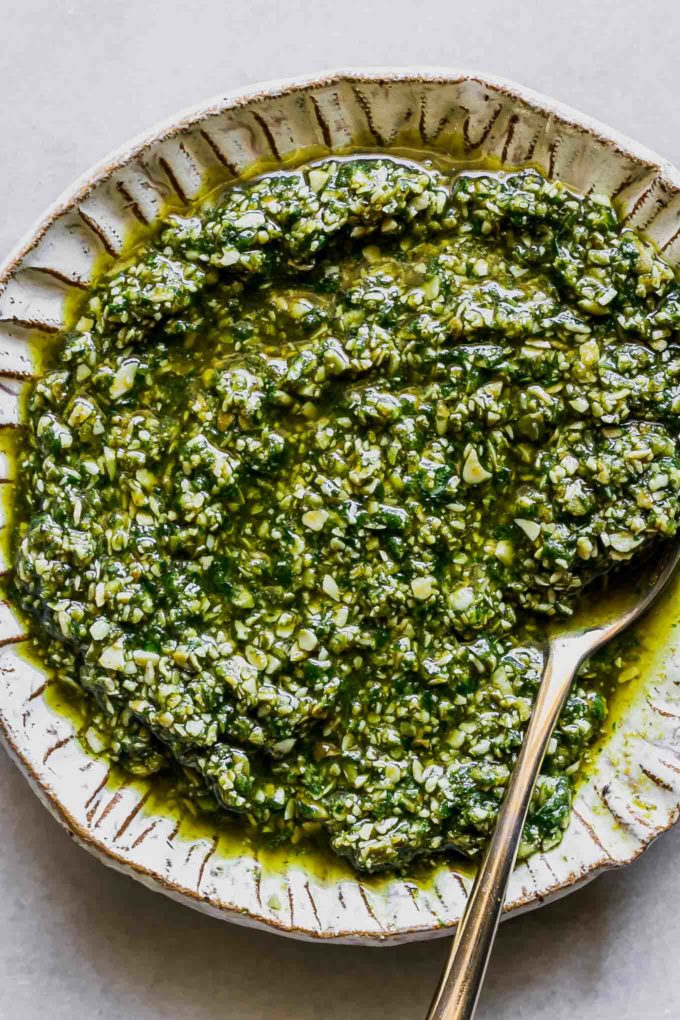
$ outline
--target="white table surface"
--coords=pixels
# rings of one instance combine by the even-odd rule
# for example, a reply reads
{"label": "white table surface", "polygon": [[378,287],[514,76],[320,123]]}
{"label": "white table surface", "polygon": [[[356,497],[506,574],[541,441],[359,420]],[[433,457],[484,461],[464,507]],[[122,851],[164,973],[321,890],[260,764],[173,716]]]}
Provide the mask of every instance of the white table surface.
{"label": "white table surface", "polygon": [[[680,2],[673,0],[517,0],[163,0],[0,0],[0,251],[6,251],[58,193],[93,162],[157,120],[210,95],[248,83],[342,65],[433,64],[467,66],[508,76],[593,114],[680,164],[679,67]],[[417,1020],[423,1016],[447,947],[446,940],[381,950],[303,944],[231,926],[194,913],[101,866],[74,845],[40,805],[9,761],[0,751],[0,1018],[19,1020],[214,1020],[378,1020]],[[657,1020],[680,1017],[680,828],[662,838],[634,867],[608,875],[556,904],[503,924],[478,1013],[479,1020]]]}

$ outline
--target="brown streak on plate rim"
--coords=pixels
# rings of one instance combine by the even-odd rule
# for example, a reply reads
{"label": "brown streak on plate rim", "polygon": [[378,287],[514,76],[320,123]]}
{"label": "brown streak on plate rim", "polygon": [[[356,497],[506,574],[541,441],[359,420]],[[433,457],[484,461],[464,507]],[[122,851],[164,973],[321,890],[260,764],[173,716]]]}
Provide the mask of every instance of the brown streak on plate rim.
{"label": "brown streak on plate rim", "polygon": [[255,857],[255,862],[253,870],[253,874],[256,897],[259,909],[262,911],[263,908],[261,892],[262,868],[258,860]]}
{"label": "brown streak on plate rim", "polygon": [[188,162],[197,174],[200,174],[199,170],[195,161],[192,155],[187,148],[184,142],[180,141],[178,144],[178,148],[182,153]]}
{"label": "brown streak on plate rim", "polygon": [[219,836],[216,834],[213,839],[209,848],[200,866],[196,888],[199,892],[207,864],[216,852],[219,840]]}
{"label": "brown streak on plate rim", "polygon": [[352,86],[352,91],[357,103],[363,114],[370,133],[377,144],[379,148],[386,148],[388,143],[383,138],[381,134],[374,125],[370,103],[364,94],[356,86]]}
{"label": "brown streak on plate rim", "polygon": [[418,127],[419,137],[427,147],[429,141],[426,125],[427,121],[427,93],[423,91],[420,98],[419,109]]}
{"label": "brown streak on plate rim", "polygon": [[554,177],[555,168],[557,161],[557,155],[560,143],[560,139],[558,138],[551,142],[549,149],[549,158],[548,177],[552,180]]}
{"label": "brown streak on plate rim", "polygon": [[136,837],[130,848],[132,850],[137,849],[151,833],[159,823],[159,819],[155,819],[151,824],[144,829],[140,835]]}
{"label": "brown streak on plate rim", "polygon": [[679,227],[668,240],[660,247],[660,251],[663,252],[673,245],[674,242],[680,238],[680,227]]}
{"label": "brown streak on plate rim", "polygon": [[239,177],[239,171],[235,164],[230,161],[226,156],[212,136],[202,128],[199,132],[200,137],[204,140],[222,166],[229,170],[233,177]]}
{"label": "brown streak on plate rim", "polygon": [[307,894],[318,927],[320,931],[324,929],[318,913],[316,902],[311,891],[309,880],[305,880],[304,884],[304,888]]}
{"label": "brown streak on plate rim", "polygon": [[635,827],[634,822],[646,829],[652,829],[651,824],[630,808],[630,806],[626,805],[630,813],[630,818],[628,818],[619,811],[609,802],[610,788],[609,784],[606,784],[598,790],[601,801],[613,817],[628,831],[639,841],[640,837]]}
{"label": "brown streak on plate rim", "polygon": [[42,695],[49,686],[55,682],[53,678],[48,678],[35,690],[31,693],[27,699],[27,703],[31,702]]}
{"label": "brown streak on plate rim", "polygon": [[151,222],[146,216],[142,208],[122,180],[116,184],[116,188],[123,198],[127,206],[138,221],[144,226],[148,226]]}
{"label": "brown streak on plate rim", "polygon": [[29,635],[25,634],[22,634],[0,639],[0,649],[9,645],[22,643],[28,640]]}
{"label": "brown streak on plate rim", "polygon": [[43,758],[43,764],[46,764],[50,757],[58,750],[62,748],[75,738],[75,734],[71,734],[59,740],[46,751]]}
{"label": "brown streak on plate rim", "polygon": [[649,184],[645,187],[636,200],[634,204],[627,214],[622,219],[622,223],[626,223],[633,219],[657,184],[659,179],[656,174]]}
{"label": "brown streak on plate rim", "polygon": [[556,883],[559,885],[559,880],[552,866],[547,853],[542,853],[537,855],[537,859],[541,861],[553,877]]}
{"label": "brown streak on plate rim", "polygon": [[609,197],[613,204],[619,197],[636,179],[634,175],[628,174],[612,193]]}
{"label": "brown streak on plate rim", "polygon": [[76,206],[78,214],[86,225],[99,240],[108,254],[114,257],[118,256],[120,252],[112,242],[104,229],[90,214],[86,213],[80,205]]}
{"label": "brown streak on plate rim", "polygon": [[333,141],[330,126],[324,115],[317,97],[311,92],[309,98],[325,144],[327,148],[332,149],[332,143]]}
{"label": "brown streak on plate rim", "polygon": [[[37,377],[33,373],[11,370],[2,369],[0,372],[0,380],[4,379],[10,379],[19,382],[24,382],[32,380]],[[0,389],[8,395],[16,399],[18,397],[18,393],[14,391],[9,387],[0,381]],[[18,427],[23,427],[21,422]]]}
{"label": "brown streak on plate rim", "polygon": [[181,821],[182,820],[178,819],[172,830],[166,838],[166,841],[170,844],[173,842],[179,831],[181,825]]}
{"label": "brown streak on plate rim", "polygon": [[180,182],[173,168],[167,159],[163,156],[159,156],[158,162],[163,169],[171,184],[174,190],[182,202],[186,205],[189,203],[189,197]]}
{"label": "brown streak on plate rim", "polygon": [[501,164],[506,164],[509,150],[511,144],[514,136],[516,126],[519,121],[519,115],[515,113],[511,115],[509,120],[503,147],[501,158]]}
{"label": "brown streak on plate rim", "polygon": [[408,894],[412,900],[418,911],[420,911],[420,905],[418,901],[419,891],[414,885],[409,882],[405,882],[404,886]]}
{"label": "brown streak on plate rim", "polygon": [[283,163],[283,157],[279,149],[274,135],[266,118],[256,111],[252,111],[253,118],[259,126],[273,155],[278,162]]}
{"label": "brown streak on plate rim", "polygon": [[48,322],[38,319],[27,319],[19,316],[12,315],[4,316],[0,320],[0,324],[5,322],[31,331],[36,331],[52,335],[59,333],[62,327],[56,323]]}
{"label": "brown streak on plate rim", "polygon": [[151,790],[149,789],[144,794],[128,815],[124,820],[119,828],[114,835],[114,840],[118,840],[126,831],[135,818],[143,808],[145,804],[148,800],[151,794]]}
{"label": "brown streak on plate rim", "polygon": [[537,131],[532,137],[530,141],[524,157],[524,162],[529,162],[533,157],[535,150],[537,144],[541,136],[541,132]]}
{"label": "brown streak on plate rim", "polygon": [[672,712],[667,709],[660,706],[650,698],[646,698],[647,702],[651,710],[665,718],[676,719],[680,719],[680,714]]}
{"label": "brown streak on plate rim", "polygon": [[[659,216],[663,214],[666,208],[663,199],[657,196],[654,200],[647,216],[643,221],[636,225],[636,230],[644,235],[648,233]],[[659,184],[659,190],[663,192],[664,188],[663,184]]]}
{"label": "brown streak on plate rim", "polygon": [[650,769],[643,765],[640,765],[640,770],[652,783],[661,788],[662,788],[671,793],[675,792],[673,785],[659,776]]}
{"label": "brown streak on plate rim", "polygon": [[361,898],[365,906],[367,912],[381,931],[386,931],[380,920],[375,913],[369,901],[367,893],[363,884],[359,880],[358,887]]}
{"label": "brown streak on plate rim", "polygon": [[531,863],[530,859],[527,859],[524,863],[528,872],[532,882],[535,890],[535,894],[542,903],[543,899],[543,896]]}
{"label": "brown streak on plate rim", "polygon": [[467,901],[469,895],[468,890],[462,878],[459,873],[454,870],[453,869],[450,873],[460,888],[464,898]]}
{"label": "brown streak on plate rim", "polygon": [[111,775],[111,770],[110,768],[106,770],[104,777],[93,792],[85,802],[85,808],[88,809],[98,795],[105,787]]}
{"label": "brown streak on plate rim", "polygon": [[590,823],[576,808],[572,808],[572,813],[579,821],[592,840],[595,846],[611,861],[614,859],[605,845],[601,840]]}
{"label": "brown streak on plate rim", "polygon": [[26,270],[37,273],[46,275],[68,286],[74,287],[86,291],[89,289],[89,284],[85,281],[77,277],[72,277],[52,267],[32,265],[26,267]]}
{"label": "brown streak on plate rim", "polygon": [[103,812],[94,824],[94,828],[98,828],[101,824],[108,816],[113,809],[115,808],[122,798],[122,790],[116,790],[111,799],[104,808]]}
{"label": "brown streak on plate rim", "polygon": [[[673,764],[665,759],[660,753],[659,756],[659,760],[666,768],[680,775],[680,766]],[[652,743],[652,746],[658,751],[669,752],[674,755],[676,759],[680,757],[680,754],[673,748],[666,745],[657,745]],[[647,743],[651,743],[648,740]]]}
{"label": "brown streak on plate rim", "polygon": [[469,112],[464,121],[463,128],[463,134],[465,151],[469,153],[481,147],[487,139],[503,109],[500,103],[497,108],[491,115],[487,123],[482,129],[482,133],[476,141],[472,140],[469,133],[471,116]]}
{"label": "brown streak on plate rim", "polygon": [[444,911],[450,911],[450,907],[445,898],[438,884],[436,875],[432,883],[432,888],[437,899],[441,905]]}

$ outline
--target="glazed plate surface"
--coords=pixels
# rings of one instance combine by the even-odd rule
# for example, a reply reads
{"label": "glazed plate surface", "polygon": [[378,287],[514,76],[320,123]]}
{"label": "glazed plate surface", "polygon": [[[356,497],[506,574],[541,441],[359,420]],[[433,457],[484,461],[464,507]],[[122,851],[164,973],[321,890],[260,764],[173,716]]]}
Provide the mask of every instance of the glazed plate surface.
{"label": "glazed plate surface", "polygon": [[[3,454],[3,431],[19,425],[21,388],[39,370],[40,346],[61,328],[73,298],[87,289],[102,255],[116,256],[130,236],[156,221],[168,204],[189,201],[212,183],[233,178],[255,166],[266,170],[290,161],[339,151],[396,148],[435,151],[462,161],[532,165],[582,191],[612,196],[625,222],[651,238],[671,264],[680,266],[680,173],[660,157],[575,111],[509,82],[482,74],[435,68],[342,71],[273,83],[220,97],[184,113],[131,142],[84,176],[49,209],[0,268],[0,470],[11,487],[10,459]],[[220,917],[298,937],[380,945],[447,934],[461,917],[472,874],[449,859],[407,878],[361,878],[341,863],[299,851],[264,853],[237,836],[182,821],[164,809],[152,786],[112,772],[105,761],[88,756],[77,738],[77,717],[60,709],[53,684],[24,653],[23,629],[7,606],[0,606],[0,731],[6,747],[44,803],[77,840],[105,863],[191,906]],[[632,863],[680,814],[680,586],[676,585],[662,600],[640,633],[646,644],[643,682],[622,690],[594,762],[578,789],[570,825],[560,846],[515,868],[506,911],[528,909],[569,891],[606,869]]]}

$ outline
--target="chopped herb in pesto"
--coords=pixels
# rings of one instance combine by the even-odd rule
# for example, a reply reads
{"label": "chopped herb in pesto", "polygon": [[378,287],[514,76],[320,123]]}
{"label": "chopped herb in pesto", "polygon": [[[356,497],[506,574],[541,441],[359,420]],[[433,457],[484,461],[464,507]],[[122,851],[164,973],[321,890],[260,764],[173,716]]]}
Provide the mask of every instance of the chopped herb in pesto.
{"label": "chopped herb in pesto", "polygon": [[[88,743],[139,776],[180,764],[191,798],[241,814],[271,840],[293,839],[323,828],[334,849],[365,871],[404,865],[415,857],[452,848],[474,855],[490,833],[536,694],[547,618],[571,612],[585,584],[677,530],[680,481],[680,289],[672,271],[642,239],[622,225],[607,198],[581,196],[533,171],[441,173],[409,161],[370,156],[332,159],[231,188],[186,215],[174,215],[92,289],[76,327],[64,335],[49,370],[32,388],[20,474],[14,586],[46,661],[93,696]],[[526,828],[523,854],[556,845],[569,819],[572,777],[606,714],[602,685],[623,664],[611,656],[582,670],[551,744]]]}

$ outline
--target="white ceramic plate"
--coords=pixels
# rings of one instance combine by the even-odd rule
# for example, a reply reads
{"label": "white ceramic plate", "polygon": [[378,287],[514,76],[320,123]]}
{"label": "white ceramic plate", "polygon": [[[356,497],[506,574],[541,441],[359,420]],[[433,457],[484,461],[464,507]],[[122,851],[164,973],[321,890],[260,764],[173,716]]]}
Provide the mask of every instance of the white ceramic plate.
{"label": "white ceramic plate", "polygon": [[[57,332],[63,323],[65,298],[89,284],[98,255],[119,252],[130,230],[155,221],[168,198],[191,199],[208,178],[234,176],[258,161],[275,165],[305,149],[316,155],[354,145],[371,149],[397,145],[442,150],[471,160],[490,155],[512,165],[532,164],[580,189],[613,196],[626,221],[652,238],[672,264],[680,265],[680,173],[658,156],[577,112],[511,83],[485,75],[444,69],[343,71],[273,83],[220,97],[175,117],[128,144],[85,175],[52,206],[0,268],[0,427],[17,426],[21,383],[35,372],[33,336]],[[444,859],[429,877],[362,879],[342,865],[315,865],[304,855],[267,856],[205,827],[200,833],[153,808],[148,785],[110,776],[107,762],[87,756],[77,738],[74,723],[51,707],[47,678],[21,655],[22,629],[6,606],[0,614],[0,730],[8,750],[45,804],[79,842],[104,862],[189,905],[221,917],[305,938],[383,944],[448,933],[461,915],[471,878]],[[657,611],[658,649],[648,662],[646,681],[628,694],[618,727],[602,744],[595,766],[578,790],[571,823],[561,846],[518,867],[511,882],[507,911],[524,910],[570,890],[603,870],[629,863],[678,818],[680,806],[680,631],[661,624],[676,603],[672,591]]]}

